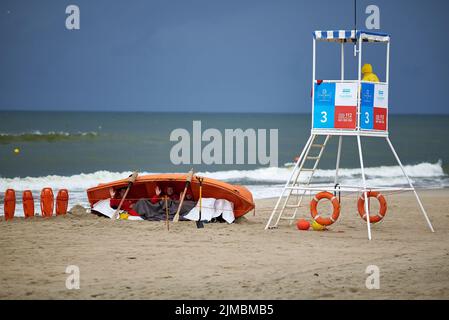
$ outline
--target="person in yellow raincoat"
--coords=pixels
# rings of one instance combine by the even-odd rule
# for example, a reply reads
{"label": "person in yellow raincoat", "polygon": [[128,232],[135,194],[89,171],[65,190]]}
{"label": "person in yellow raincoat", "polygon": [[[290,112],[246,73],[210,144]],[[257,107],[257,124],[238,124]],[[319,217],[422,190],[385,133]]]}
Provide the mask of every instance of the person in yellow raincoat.
{"label": "person in yellow raincoat", "polygon": [[363,76],[362,81],[373,82],[381,82],[375,73],[373,73],[373,69],[371,64],[364,64],[361,71],[362,71]]}

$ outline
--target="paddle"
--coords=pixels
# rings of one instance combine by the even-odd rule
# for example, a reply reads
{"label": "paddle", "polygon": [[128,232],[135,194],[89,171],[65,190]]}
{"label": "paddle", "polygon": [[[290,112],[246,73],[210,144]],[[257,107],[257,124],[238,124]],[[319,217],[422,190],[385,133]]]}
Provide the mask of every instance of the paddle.
{"label": "paddle", "polygon": [[192,168],[189,172],[187,176],[186,181],[185,187],[180,200],[179,206],[175,215],[173,219],[173,222],[178,222],[180,213],[184,200],[186,194],[192,180],[194,173]]}
{"label": "paddle", "polygon": [[169,231],[169,215],[168,200],[168,196],[165,195],[164,198],[165,203],[166,217],[166,221],[167,231]]}
{"label": "paddle", "polygon": [[197,177],[197,179],[199,182],[199,217],[196,223],[197,228],[204,228],[204,224],[203,223],[201,220],[202,201],[202,183],[204,179],[205,178]]}
{"label": "paddle", "polygon": [[138,174],[138,172],[133,172],[128,178],[128,186],[123,197],[122,198],[116,210],[112,216],[111,219],[116,220],[122,206],[130,189],[135,181],[136,181]]}

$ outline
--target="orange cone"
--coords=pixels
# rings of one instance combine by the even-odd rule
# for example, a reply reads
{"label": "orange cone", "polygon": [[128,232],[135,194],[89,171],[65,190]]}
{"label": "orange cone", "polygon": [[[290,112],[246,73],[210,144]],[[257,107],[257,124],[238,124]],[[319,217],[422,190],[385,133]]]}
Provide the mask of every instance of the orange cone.
{"label": "orange cone", "polygon": [[41,213],[43,217],[50,217],[53,215],[54,207],[54,196],[53,192],[51,188],[43,188],[41,192],[40,202],[41,208]]}
{"label": "orange cone", "polygon": [[65,215],[67,212],[69,196],[68,191],[67,189],[60,189],[58,193],[56,199],[56,215]]}

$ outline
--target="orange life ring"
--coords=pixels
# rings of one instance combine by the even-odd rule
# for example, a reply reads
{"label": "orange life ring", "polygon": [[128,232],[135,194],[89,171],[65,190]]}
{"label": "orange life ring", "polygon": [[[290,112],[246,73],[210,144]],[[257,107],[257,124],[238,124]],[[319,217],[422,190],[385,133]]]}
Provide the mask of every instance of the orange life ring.
{"label": "orange life ring", "polygon": [[[310,204],[310,208],[312,217],[318,224],[325,226],[329,226],[333,224],[339,218],[340,212],[340,203],[336,197],[332,193],[326,192],[320,192],[313,198]],[[333,212],[330,218],[326,218],[321,217],[318,213],[317,208],[318,202],[322,199],[327,199],[331,201],[333,206]]]}
{"label": "orange life ring", "polygon": [[[378,192],[370,191],[371,192],[367,192],[368,199],[369,197],[377,198],[380,204],[380,207],[379,212],[375,215],[371,215],[370,213],[369,219],[370,223],[376,223],[381,221],[384,217],[387,211],[387,203],[385,198],[382,194]],[[365,198],[363,193],[362,195],[358,201],[358,211],[362,219],[366,221],[365,204]]]}

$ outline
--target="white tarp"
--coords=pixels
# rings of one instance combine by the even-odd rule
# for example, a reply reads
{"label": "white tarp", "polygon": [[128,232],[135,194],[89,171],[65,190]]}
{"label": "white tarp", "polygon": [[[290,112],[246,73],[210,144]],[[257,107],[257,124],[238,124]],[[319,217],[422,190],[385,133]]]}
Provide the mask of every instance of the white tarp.
{"label": "white tarp", "polygon": [[[201,221],[211,221],[213,217],[214,219],[221,215],[225,221],[229,223],[233,223],[235,219],[233,211],[233,203],[227,200],[223,199],[207,198],[203,198],[202,200]],[[198,221],[199,217],[199,201],[196,205],[184,218],[194,221]]]}
{"label": "white tarp", "polygon": [[[115,209],[111,208],[110,205],[110,201],[111,200],[107,199],[106,200],[102,200],[95,203],[92,209],[93,210],[103,215],[112,219],[112,217],[115,211]],[[129,215],[128,220],[144,220],[140,217],[134,216],[130,216]]]}
{"label": "white tarp", "polygon": [[[222,216],[225,221],[229,223],[233,223],[235,219],[233,209],[233,203],[227,200],[223,199],[207,198],[203,198],[202,200],[201,221],[210,221],[215,218]],[[107,200],[102,200],[95,203],[92,209],[93,210],[107,217],[111,218],[116,210],[110,207],[110,199],[105,199]],[[199,201],[196,205],[184,218],[194,221],[197,221],[199,217]],[[127,220],[143,220],[141,217],[129,216]]]}

